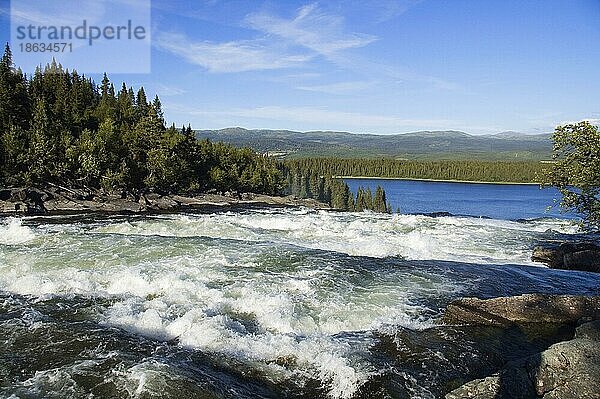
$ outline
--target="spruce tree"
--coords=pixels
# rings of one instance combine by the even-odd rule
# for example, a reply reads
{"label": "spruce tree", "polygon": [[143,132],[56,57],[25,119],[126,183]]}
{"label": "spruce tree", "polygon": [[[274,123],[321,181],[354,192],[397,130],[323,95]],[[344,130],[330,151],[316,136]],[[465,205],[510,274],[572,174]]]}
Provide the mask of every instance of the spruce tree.
{"label": "spruce tree", "polygon": [[148,115],[148,111],[150,107],[147,100],[145,92],[143,87],[140,87],[137,93],[135,104],[136,113],[137,121],[139,121]]}
{"label": "spruce tree", "polygon": [[29,149],[28,160],[29,165],[28,178],[29,182],[46,181],[50,180],[52,176],[51,165],[56,161],[54,148],[55,142],[55,138],[51,133],[51,128],[50,121],[48,117],[44,100],[38,100],[35,107],[30,135],[31,141]]}
{"label": "spruce tree", "polygon": [[375,193],[375,196],[373,202],[373,210],[377,212],[381,212],[383,213],[387,212],[387,203],[386,199],[385,192],[381,186],[377,186]]}
{"label": "spruce tree", "polygon": [[157,116],[161,122],[162,123],[164,124],[164,114],[162,109],[162,105],[158,95],[156,95],[152,103],[152,107]]}

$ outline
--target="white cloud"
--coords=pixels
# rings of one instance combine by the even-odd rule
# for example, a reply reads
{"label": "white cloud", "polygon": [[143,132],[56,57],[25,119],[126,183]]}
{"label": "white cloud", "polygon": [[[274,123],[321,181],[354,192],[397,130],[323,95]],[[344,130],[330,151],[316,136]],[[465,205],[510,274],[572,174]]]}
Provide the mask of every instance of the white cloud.
{"label": "white cloud", "polygon": [[369,81],[350,81],[346,82],[341,82],[321,85],[299,86],[295,89],[310,91],[332,94],[342,95],[356,92],[366,90],[374,86],[377,82]]}
{"label": "white cloud", "polygon": [[[326,12],[314,2],[297,9],[292,17],[287,18],[265,12],[250,13],[245,18],[245,26],[264,34],[260,37],[221,43],[191,39],[179,33],[159,33],[155,35],[155,46],[179,56],[191,63],[202,66],[209,72],[226,73],[299,67],[305,66],[319,55],[337,65],[340,69],[349,70],[361,76],[377,76],[383,79],[417,82],[441,91],[458,91],[463,90],[458,84],[435,77],[422,75],[401,67],[389,65],[351,54],[347,50],[364,47],[378,39],[372,35],[352,32],[348,31],[344,17]],[[289,81],[317,77],[317,73],[294,74],[290,79],[281,77],[270,77],[271,81],[283,81],[300,90],[337,94],[345,94],[368,88],[372,83],[366,82],[303,84]],[[387,17],[400,14],[421,0],[389,0],[379,5]]]}
{"label": "white cloud", "polygon": [[202,66],[210,72],[220,73],[239,72],[258,70],[269,70],[297,66],[309,60],[312,56],[297,54],[289,54],[280,49],[269,46],[260,40],[245,40],[216,43],[205,41],[194,41],[181,34],[173,33],[159,33],[153,42],[155,46],[179,56],[194,64]]}
{"label": "white cloud", "polygon": [[287,80],[293,80],[291,79],[300,80],[313,79],[318,78],[322,76],[322,74],[314,72],[307,72],[305,73],[288,74],[281,78],[283,78]]}
{"label": "white cloud", "polygon": [[360,0],[359,3],[365,11],[373,13],[377,22],[383,22],[401,15],[422,1],[423,0]]}
{"label": "white cloud", "polygon": [[[460,85],[437,77],[418,74],[405,68],[385,64],[348,53],[343,50],[363,47],[377,40],[376,36],[366,34],[347,32],[343,17],[324,12],[317,4],[313,3],[300,8],[292,19],[287,19],[263,12],[250,14],[245,18],[248,25],[252,28],[281,39],[291,44],[309,49],[321,55],[342,69],[350,70],[365,76],[376,76],[422,83],[441,91],[459,91],[464,90]],[[411,7],[419,2],[419,0],[409,0],[395,1],[382,2],[376,8],[383,12],[381,19],[387,19],[401,14]],[[316,85],[313,91],[339,90],[336,86],[323,85],[320,89]],[[304,86],[300,88],[309,91],[310,87]],[[364,3],[361,7],[367,7]]]}
{"label": "white cloud", "polygon": [[186,93],[187,91],[179,87],[178,87],[160,83],[156,85],[156,90],[159,96],[164,97],[181,95]]}
{"label": "white cloud", "polygon": [[78,2],[76,7],[72,7],[77,4],[72,0],[64,4],[59,4],[51,2],[21,2],[17,4],[12,4],[10,12],[10,17],[12,22],[24,25],[32,24],[36,26],[72,26],[81,25],[85,18],[88,24],[94,24],[101,19],[105,19],[108,11],[102,2],[98,2],[84,3]]}
{"label": "white cloud", "polygon": [[344,32],[344,17],[325,13],[315,4],[310,4],[300,8],[293,19],[287,19],[265,13],[254,13],[247,16],[246,21],[251,27],[262,32],[282,38],[292,43],[309,49],[323,55],[328,56],[343,50],[365,46],[376,40],[375,36],[365,34]]}

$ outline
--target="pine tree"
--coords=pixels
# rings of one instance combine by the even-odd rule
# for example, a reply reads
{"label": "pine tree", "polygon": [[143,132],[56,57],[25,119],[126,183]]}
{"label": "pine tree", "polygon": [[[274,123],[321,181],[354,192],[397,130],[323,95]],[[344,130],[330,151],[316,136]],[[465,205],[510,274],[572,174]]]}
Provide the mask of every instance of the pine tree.
{"label": "pine tree", "polygon": [[133,93],[130,88],[129,90],[124,82],[123,82],[122,87],[117,96],[117,117],[116,119],[118,124],[122,125],[124,129],[130,129],[135,123],[135,114],[136,112],[134,106],[135,100],[133,96]]}
{"label": "pine tree", "polygon": [[358,187],[356,197],[356,202],[355,209],[357,212],[361,212],[369,208],[366,208],[365,192],[363,188],[362,187]]}
{"label": "pine tree", "polygon": [[346,210],[350,212],[352,212],[355,210],[355,206],[354,199],[352,193],[349,193],[347,196],[347,203],[345,209]]}
{"label": "pine tree", "polygon": [[96,115],[99,122],[101,123],[107,119],[114,120],[117,118],[117,98],[115,97],[114,86],[110,82],[105,72],[101,86],[100,101],[96,110]]}
{"label": "pine tree", "polygon": [[147,100],[145,92],[143,87],[140,87],[137,94],[135,104],[136,113],[137,121],[139,121],[143,118],[147,116],[150,107]]}
{"label": "pine tree", "polygon": [[383,213],[387,212],[387,204],[385,192],[382,187],[378,185],[375,192],[375,196],[373,202],[373,208],[372,208],[375,212],[379,212]]}
{"label": "pine tree", "polygon": [[0,61],[0,133],[7,131],[10,124],[14,124],[26,130],[29,126],[31,109],[28,92],[28,85],[25,76],[20,69],[15,69],[12,58],[12,53],[8,44],[5,46],[5,51]]}
{"label": "pine tree", "polygon": [[371,190],[370,187],[367,187],[364,198],[365,199],[365,203],[364,208],[367,210],[372,210],[374,209],[373,202],[373,195]]}
{"label": "pine tree", "polygon": [[0,181],[5,184],[14,185],[21,185],[25,179],[25,174],[28,169],[27,154],[28,142],[27,131],[16,125],[10,124],[7,130],[0,136],[1,138],[0,146],[2,147],[2,162],[0,165]]}
{"label": "pine tree", "polygon": [[156,95],[153,101],[152,106],[153,109],[160,121],[164,124],[164,114],[162,109],[162,105],[158,95]]}

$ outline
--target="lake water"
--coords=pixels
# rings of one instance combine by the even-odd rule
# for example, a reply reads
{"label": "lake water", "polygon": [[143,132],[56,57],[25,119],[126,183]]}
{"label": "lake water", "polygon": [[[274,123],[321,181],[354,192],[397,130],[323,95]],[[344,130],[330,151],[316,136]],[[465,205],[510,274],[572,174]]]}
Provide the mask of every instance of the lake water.
{"label": "lake water", "polygon": [[556,204],[556,200],[561,198],[560,192],[554,188],[541,189],[538,185],[495,184],[441,182],[389,179],[344,179],[352,191],[356,194],[358,187],[369,187],[374,191],[378,184],[384,188],[394,211],[399,208],[401,213],[416,214],[440,212],[446,212],[456,215],[465,215],[509,220],[528,219],[545,217],[574,218],[574,214],[562,213]]}
{"label": "lake water", "polygon": [[408,398],[442,399],[448,391],[466,381],[491,375],[509,360],[537,352],[559,339],[545,330],[534,336],[488,328],[443,325],[440,320],[446,305],[458,297],[473,296],[485,298],[526,293],[600,294],[600,274],[552,270],[530,262],[531,250],[537,243],[575,237],[579,229],[571,220],[543,216],[543,200],[533,186],[434,185],[415,182],[392,182],[385,188],[406,212],[449,211],[453,213],[496,216],[501,218],[333,212],[297,208],[281,209],[241,209],[233,211],[136,216],[127,215],[0,218],[0,398],[199,398],[304,398],[319,399]]}

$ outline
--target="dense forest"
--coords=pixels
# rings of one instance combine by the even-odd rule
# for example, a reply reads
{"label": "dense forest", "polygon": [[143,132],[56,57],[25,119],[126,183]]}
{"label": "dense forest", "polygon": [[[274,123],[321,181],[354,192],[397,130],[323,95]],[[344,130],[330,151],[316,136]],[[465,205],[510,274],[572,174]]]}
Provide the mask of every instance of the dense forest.
{"label": "dense forest", "polygon": [[308,158],[304,159],[289,160],[284,162],[287,167],[294,170],[309,170],[321,175],[342,176],[359,176],[396,178],[477,181],[502,182],[521,182],[526,183],[537,182],[543,168],[543,163],[532,161],[479,161],[475,160],[467,161],[442,160],[436,161],[416,161],[385,159],[351,159],[329,158]]}
{"label": "dense forest", "polygon": [[247,148],[238,149],[226,144],[197,140],[189,127],[177,130],[174,125],[166,129],[159,97],[149,102],[142,87],[137,92],[123,84],[118,93],[105,74],[99,87],[91,80],[74,71],[70,72],[55,63],[39,69],[29,78],[13,66],[10,50],[7,46],[0,63],[0,181],[1,185],[41,185],[49,183],[58,183],[74,187],[86,187],[111,191],[139,192],[145,190],[185,193],[215,189],[219,191],[231,190],[275,194],[281,190],[282,178],[276,162],[270,158],[259,155]]}
{"label": "dense forest", "polygon": [[160,100],[157,96],[149,102],[142,87],[135,91],[123,83],[118,93],[106,75],[99,86],[90,79],[73,71],[64,70],[61,65],[54,63],[38,69],[29,77],[13,65],[10,49],[7,45],[0,63],[0,186],[44,186],[48,184],[58,184],[70,187],[133,195],[148,192],[191,194],[214,190],[218,192],[250,192],[274,195],[291,194],[305,198],[316,198],[340,210],[370,209],[387,211],[383,189],[373,193],[361,190],[355,200],[346,184],[329,176],[304,169],[289,168],[270,157],[259,154],[248,148],[237,148],[228,144],[197,139],[191,127],[166,127]]}

